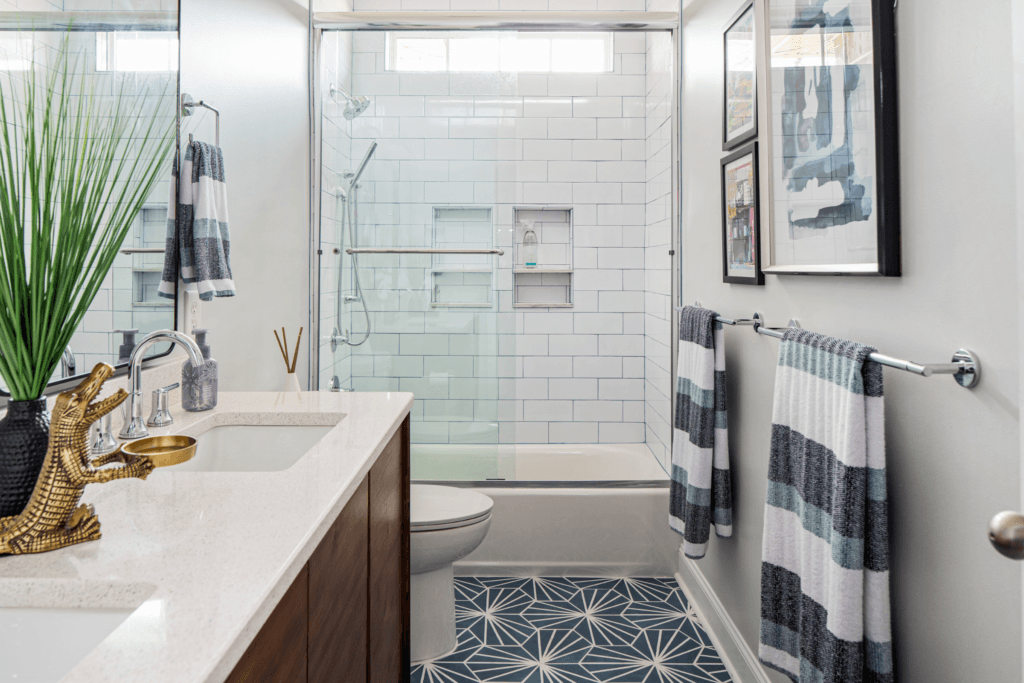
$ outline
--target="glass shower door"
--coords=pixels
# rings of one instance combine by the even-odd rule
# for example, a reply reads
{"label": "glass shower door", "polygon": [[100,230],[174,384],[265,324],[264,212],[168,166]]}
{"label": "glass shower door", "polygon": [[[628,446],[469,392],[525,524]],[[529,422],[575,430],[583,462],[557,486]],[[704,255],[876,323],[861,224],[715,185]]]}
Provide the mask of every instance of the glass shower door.
{"label": "glass shower door", "polygon": [[[511,478],[511,451],[503,458],[502,444],[514,444],[516,356],[514,315],[511,302],[512,216],[515,203],[517,75],[503,72],[458,73],[419,71],[431,68],[429,50],[446,43],[443,34],[426,44],[383,31],[324,32],[321,81],[323,94],[320,298],[320,390],[408,391],[417,395],[412,414],[413,479],[472,480]],[[480,39],[499,45],[505,33],[489,32]],[[358,177],[360,162],[373,149],[372,155]]]}

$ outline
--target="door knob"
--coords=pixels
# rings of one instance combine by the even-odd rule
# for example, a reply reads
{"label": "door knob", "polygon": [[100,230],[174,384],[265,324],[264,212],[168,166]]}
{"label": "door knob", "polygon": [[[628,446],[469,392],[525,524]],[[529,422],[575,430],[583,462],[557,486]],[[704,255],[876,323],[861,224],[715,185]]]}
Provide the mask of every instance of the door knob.
{"label": "door knob", "polygon": [[989,527],[989,540],[998,552],[1005,556],[1015,560],[1024,560],[1024,516],[1017,512],[1004,511],[993,517]]}

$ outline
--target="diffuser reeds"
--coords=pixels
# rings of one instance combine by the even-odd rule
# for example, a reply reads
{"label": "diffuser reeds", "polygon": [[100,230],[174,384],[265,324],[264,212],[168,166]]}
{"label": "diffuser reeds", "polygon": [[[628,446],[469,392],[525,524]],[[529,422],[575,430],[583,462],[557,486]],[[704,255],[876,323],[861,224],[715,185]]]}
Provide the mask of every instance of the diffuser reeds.
{"label": "diffuser reeds", "polygon": [[291,361],[289,361],[289,356],[287,338],[285,327],[281,327],[281,336],[279,336],[277,330],[273,331],[286,366],[286,370],[288,374],[294,374],[295,372],[302,334],[304,328],[301,326],[299,332],[292,355]]}

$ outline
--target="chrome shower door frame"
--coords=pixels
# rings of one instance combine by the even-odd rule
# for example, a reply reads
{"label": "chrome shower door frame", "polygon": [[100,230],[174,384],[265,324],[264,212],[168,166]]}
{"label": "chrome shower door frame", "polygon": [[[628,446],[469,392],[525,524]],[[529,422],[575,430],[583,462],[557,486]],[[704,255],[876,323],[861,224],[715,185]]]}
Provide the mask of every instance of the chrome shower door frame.
{"label": "chrome shower door frame", "polygon": [[[678,327],[678,313],[674,311],[682,300],[681,256],[682,224],[680,187],[682,167],[681,133],[682,117],[681,67],[683,58],[681,24],[683,1],[679,0],[679,12],[317,12],[309,11],[309,44],[310,142],[310,288],[309,383],[310,390],[319,390],[320,346],[319,302],[320,270],[320,202],[322,185],[320,149],[323,84],[320,80],[320,54],[323,32],[327,30],[475,31],[482,30],[578,31],[655,32],[671,32],[674,58],[673,71],[672,152],[672,223],[674,227],[671,247],[672,267],[672,297],[670,317],[673,331]],[[671,338],[671,376],[676,377],[678,344]],[[670,386],[671,409],[670,422],[675,411],[675,390]]]}

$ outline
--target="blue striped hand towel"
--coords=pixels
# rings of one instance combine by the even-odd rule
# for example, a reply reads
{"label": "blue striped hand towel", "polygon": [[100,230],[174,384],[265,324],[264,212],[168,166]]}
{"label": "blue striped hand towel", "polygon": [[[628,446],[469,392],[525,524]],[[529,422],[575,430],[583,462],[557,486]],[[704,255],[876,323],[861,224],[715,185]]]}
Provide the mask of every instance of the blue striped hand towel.
{"label": "blue striped hand towel", "polygon": [[675,416],[675,434],[672,459],[672,480],[670,496],[670,526],[684,537],[683,548],[687,557],[700,560],[706,553],[712,522],[719,537],[726,538],[732,535],[731,475],[729,465],[724,338],[723,328],[714,311],[693,307],[685,307],[681,314]]}
{"label": "blue striped hand towel", "polygon": [[791,328],[782,341],[777,372],[763,545],[760,645],[760,661],[799,683],[893,683],[889,583],[889,557],[885,457],[882,366],[867,359],[873,348]]}
{"label": "blue striped hand towel", "polygon": [[195,140],[187,146],[183,165],[180,173],[176,162],[172,173],[168,214],[168,228],[164,268],[158,295],[174,299],[178,274],[187,285],[187,291],[198,291],[201,300],[208,301],[215,297],[228,297],[236,295],[230,265],[230,242],[223,154],[221,148]]}

